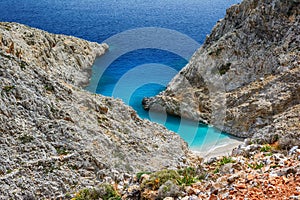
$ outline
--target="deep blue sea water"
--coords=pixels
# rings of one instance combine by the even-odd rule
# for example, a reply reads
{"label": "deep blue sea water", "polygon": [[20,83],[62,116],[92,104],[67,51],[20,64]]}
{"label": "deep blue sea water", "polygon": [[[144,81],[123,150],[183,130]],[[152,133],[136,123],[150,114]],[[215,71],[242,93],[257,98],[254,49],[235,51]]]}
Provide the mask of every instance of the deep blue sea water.
{"label": "deep blue sea water", "polygon": [[[106,55],[96,60],[93,69],[93,76],[88,90],[110,96],[121,98],[135,109],[141,117],[150,119],[163,124],[168,128],[180,134],[189,144],[192,149],[199,149],[205,144],[212,144],[229,136],[207,126],[163,114],[149,113],[143,110],[141,104],[142,97],[153,96],[163,90],[171,79],[181,68],[185,66],[192,54],[203,42],[206,36],[219,19],[223,18],[228,7],[233,4],[238,3],[242,0],[183,0],[179,1],[171,0],[155,0],[151,1],[135,0],[88,0],[84,1],[74,0],[24,0],[20,1],[10,0],[1,0],[0,5],[0,21],[11,21],[21,23],[55,33],[70,35],[97,42],[107,41],[111,49]],[[145,27],[155,27],[151,29],[141,29]]]}

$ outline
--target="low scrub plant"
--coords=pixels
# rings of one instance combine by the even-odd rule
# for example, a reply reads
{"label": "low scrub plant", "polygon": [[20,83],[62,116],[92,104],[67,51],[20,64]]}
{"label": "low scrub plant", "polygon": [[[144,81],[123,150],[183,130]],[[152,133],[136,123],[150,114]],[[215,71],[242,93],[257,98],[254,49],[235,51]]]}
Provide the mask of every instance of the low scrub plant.
{"label": "low scrub plant", "polygon": [[198,180],[197,177],[196,170],[194,168],[190,167],[184,169],[179,171],[179,173],[181,176],[181,178],[177,180],[177,183],[180,185],[191,185],[191,184],[196,182]]}
{"label": "low scrub plant", "polygon": [[219,165],[221,165],[221,166],[229,163],[233,163],[236,162],[232,159],[233,158],[229,156],[225,156],[219,161]]}
{"label": "low scrub plant", "polygon": [[152,174],[151,174],[149,179],[143,181],[141,185],[142,190],[143,189],[148,188],[154,190],[160,189],[159,188],[160,186],[165,183],[169,180],[175,183],[181,178],[178,172],[174,170],[164,170],[156,172]]}
{"label": "low scrub plant", "polygon": [[268,152],[273,148],[268,144],[264,145],[263,145],[260,150],[262,152]]}
{"label": "low scrub plant", "polygon": [[72,200],[100,200],[98,199],[107,200],[121,200],[121,198],[120,196],[112,186],[108,184],[102,184],[95,188],[87,188],[79,191]]}
{"label": "low scrub plant", "polygon": [[263,163],[258,163],[260,164],[256,163],[254,164],[248,164],[249,167],[256,170],[260,169],[265,166],[264,165]]}

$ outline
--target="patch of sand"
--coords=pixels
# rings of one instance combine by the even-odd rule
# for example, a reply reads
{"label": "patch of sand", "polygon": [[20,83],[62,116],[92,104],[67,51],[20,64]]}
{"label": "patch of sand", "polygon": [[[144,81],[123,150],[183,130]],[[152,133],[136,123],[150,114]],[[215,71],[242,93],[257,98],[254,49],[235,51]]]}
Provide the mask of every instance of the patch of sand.
{"label": "patch of sand", "polygon": [[197,149],[191,149],[193,153],[200,156],[206,161],[211,158],[213,157],[226,156],[230,155],[233,149],[237,147],[243,143],[243,139],[233,138],[225,138],[227,139],[218,140],[216,143],[203,145],[201,148]]}

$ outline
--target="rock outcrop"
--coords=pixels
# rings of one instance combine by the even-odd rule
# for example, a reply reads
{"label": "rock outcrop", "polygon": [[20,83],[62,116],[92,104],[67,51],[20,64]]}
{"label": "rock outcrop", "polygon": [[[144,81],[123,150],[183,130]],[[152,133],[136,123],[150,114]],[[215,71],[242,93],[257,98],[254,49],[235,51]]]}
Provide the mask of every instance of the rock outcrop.
{"label": "rock outcrop", "polygon": [[109,46],[105,44],[99,44],[68,36],[52,34],[15,23],[2,23],[0,25],[0,131],[1,135],[0,142],[0,199],[42,199],[63,196],[68,193],[73,193],[85,187],[94,186],[105,180],[118,180],[140,171],[152,171],[164,168],[175,168],[181,166],[188,151],[186,143],[177,135],[161,126],[139,118],[135,111],[118,100],[86,92],[80,87],[88,82],[90,68],[95,58],[103,54]]}
{"label": "rock outcrop", "polygon": [[188,64],[173,79],[169,84],[166,90],[154,97],[143,99],[144,109],[165,109],[168,113],[212,124],[227,132],[240,137],[253,137],[262,141],[273,141],[275,133],[284,143],[285,137],[299,138],[300,122],[300,31],[300,0],[244,0],[243,2],[228,9],[225,18],[217,23],[203,45],[193,56]]}

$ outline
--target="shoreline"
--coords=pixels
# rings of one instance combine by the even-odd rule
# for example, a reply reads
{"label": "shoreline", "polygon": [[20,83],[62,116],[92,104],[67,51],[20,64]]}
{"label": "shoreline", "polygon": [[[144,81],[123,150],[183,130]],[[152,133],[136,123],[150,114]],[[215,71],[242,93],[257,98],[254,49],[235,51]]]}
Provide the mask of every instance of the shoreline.
{"label": "shoreline", "polygon": [[226,156],[231,155],[233,149],[237,148],[240,145],[244,143],[244,139],[232,138],[227,138],[212,144],[205,144],[200,148],[196,149],[190,149],[192,153],[198,156],[202,157],[204,162],[209,160],[211,158],[215,157]]}

